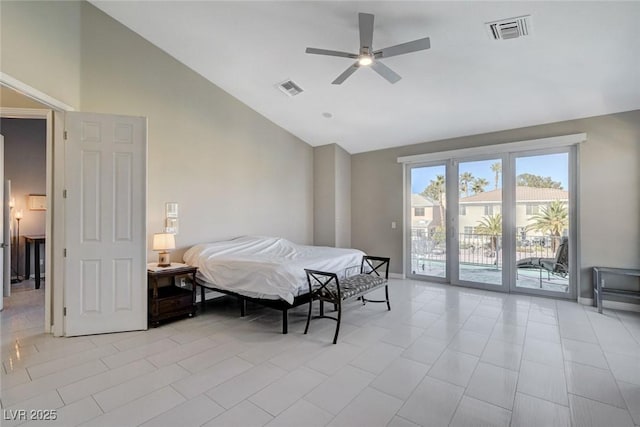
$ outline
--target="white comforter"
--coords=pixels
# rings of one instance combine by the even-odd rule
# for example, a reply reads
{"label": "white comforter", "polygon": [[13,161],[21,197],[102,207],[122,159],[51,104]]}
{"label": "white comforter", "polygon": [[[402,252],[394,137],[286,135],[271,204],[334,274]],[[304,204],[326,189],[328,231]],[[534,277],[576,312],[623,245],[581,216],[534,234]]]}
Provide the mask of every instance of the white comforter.
{"label": "white comforter", "polygon": [[308,289],[304,268],[333,272],[343,275],[347,268],[360,265],[364,253],[360,250],[298,245],[282,238],[246,236],[230,240],[196,245],[185,253],[184,260],[187,264],[198,267],[198,276],[217,287],[235,292],[249,297],[269,299],[282,299],[292,304],[295,297]]}

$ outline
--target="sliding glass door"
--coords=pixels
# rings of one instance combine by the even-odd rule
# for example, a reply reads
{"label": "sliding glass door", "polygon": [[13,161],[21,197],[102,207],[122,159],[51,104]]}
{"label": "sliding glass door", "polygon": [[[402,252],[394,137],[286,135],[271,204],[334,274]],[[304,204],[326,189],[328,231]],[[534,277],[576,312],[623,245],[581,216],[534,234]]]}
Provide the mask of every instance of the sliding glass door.
{"label": "sliding glass door", "polygon": [[506,292],[513,292],[570,298],[575,296],[574,272],[575,224],[574,178],[576,147],[566,147],[561,149],[509,152],[491,156],[467,158],[452,158],[441,162],[408,166],[407,172],[407,213],[405,224],[407,243],[407,268],[409,277]]}
{"label": "sliding glass door", "polygon": [[512,289],[522,292],[531,292],[552,295],[565,295],[570,292],[571,270],[569,261],[572,226],[573,207],[570,180],[570,151],[541,154],[519,154],[514,156],[515,166],[515,224],[516,232],[513,240],[515,251],[513,259],[515,275]]}
{"label": "sliding glass door", "polygon": [[453,278],[453,282],[471,286],[497,290],[501,290],[504,284],[503,273],[503,213],[502,158],[489,158],[485,159],[453,162],[457,169],[457,181],[458,185],[456,233],[453,240],[454,256],[457,255],[457,274]]}
{"label": "sliding glass door", "polygon": [[409,177],[410,186],[409,205],[409,267],[410,275],[442,279],[448,279],[448,274],[446,228],[446,170],[446,164],[430,165],[411,167]]}

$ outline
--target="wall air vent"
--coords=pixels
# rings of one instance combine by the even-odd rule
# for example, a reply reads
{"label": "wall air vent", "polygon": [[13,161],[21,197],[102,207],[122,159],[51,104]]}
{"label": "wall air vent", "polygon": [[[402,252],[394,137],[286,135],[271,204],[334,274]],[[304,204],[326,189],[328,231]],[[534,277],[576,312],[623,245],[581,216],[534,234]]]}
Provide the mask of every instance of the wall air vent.
{"label": "wall air vent", "polygon": [[512,39],[527,36],[531,34],[532,27],[531,26],[531,16],[529,15],[485,23],[490,37],[494,40],[501,40]]}
{"label": "wall air vent", "polygon": [[295,96],[303,92],[303,89],[291,80],[285,80],[277,85],[277,86],[280,90],[286,94],[291,97]]}

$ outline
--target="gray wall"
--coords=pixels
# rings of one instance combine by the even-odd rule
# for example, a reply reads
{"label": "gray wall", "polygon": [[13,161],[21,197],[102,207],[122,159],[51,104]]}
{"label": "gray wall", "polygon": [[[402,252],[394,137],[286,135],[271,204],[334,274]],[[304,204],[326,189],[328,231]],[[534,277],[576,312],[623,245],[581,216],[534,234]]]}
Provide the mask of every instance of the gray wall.
{"label": "gray wall", "polygon": [[322,246],[351,247],[351,155],[337,144],[330,144],[314,148],[314,244]]}
{"label": "gray wall", "polygon": [[628,112],[530,127],[419,144],[352,155],[352,245],[371,253],[383,254],[392,258],[391,272],[402,273],[402,228],[391,229],[391,221],[403,224],[403,186],[402,165],[397,163],[397,157],[585,132],[588,141],[580,145],[579,156],[579,189],[577,197],[580,214],[578,237],[581,270],[580,297],[591,297],[591,266],[640,268],[640,110]]}
{"label": "gray wall", "polygon": [[[0,123],[0,132],[5,138],[4,166],[5,178],[11,180],[12,188],[12,195],[15,199],[14,213],[18,210],[22,210],[23,218],[20,222],[20,241],[19,262],[16,263],[16,247],[12,248],[12,267],[19,266],[20,276],[24,271],[24,264],[25,246],[23,236],[28,235],[45,235],[45,219],[46,211],[28,210],[28,194],[46,194],[46,121],[41,119],[13,119],[1,118]],[[14,220],[12,226],[17,227]],[[14,228],[14,234],[18,228]]]}
{"label": "gray wall", "polygon": [[[83,111],[144,116],[148,118],[148,235],[162,230],[165,202],[178,202],[180,207],[180,234],[176,237],[178,249],[171,258],[178,261],[184,250],[195,243],[247,234],[279,235],[300,243],[311,243],[313,239],[313,149],[305,143],[263,117],[86,2],[2,2],[2,71]],[[157,254],[149,252],[150,259]]]}

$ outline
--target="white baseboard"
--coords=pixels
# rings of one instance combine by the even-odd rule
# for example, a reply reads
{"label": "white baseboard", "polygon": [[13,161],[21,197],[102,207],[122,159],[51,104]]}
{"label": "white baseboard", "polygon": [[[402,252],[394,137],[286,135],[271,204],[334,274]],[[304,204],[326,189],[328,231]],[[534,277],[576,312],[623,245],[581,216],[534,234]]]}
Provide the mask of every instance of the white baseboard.
{"label": "white baseboard", "polygon": [[[640,312],[640,304],[636,304],[624,302],[615,301],[607,300],[603,300],[603,308],[606,308],[618,310],[623,310],[627,311]],[[593,306],[593,298],[587,298],[579,297],[578,302],[583,305]]]}
{"label": "white baseboard", "polygon": [[389,273],[389,277],[391,278],[398,279],[405,279],[405,275],[401,273]]}

